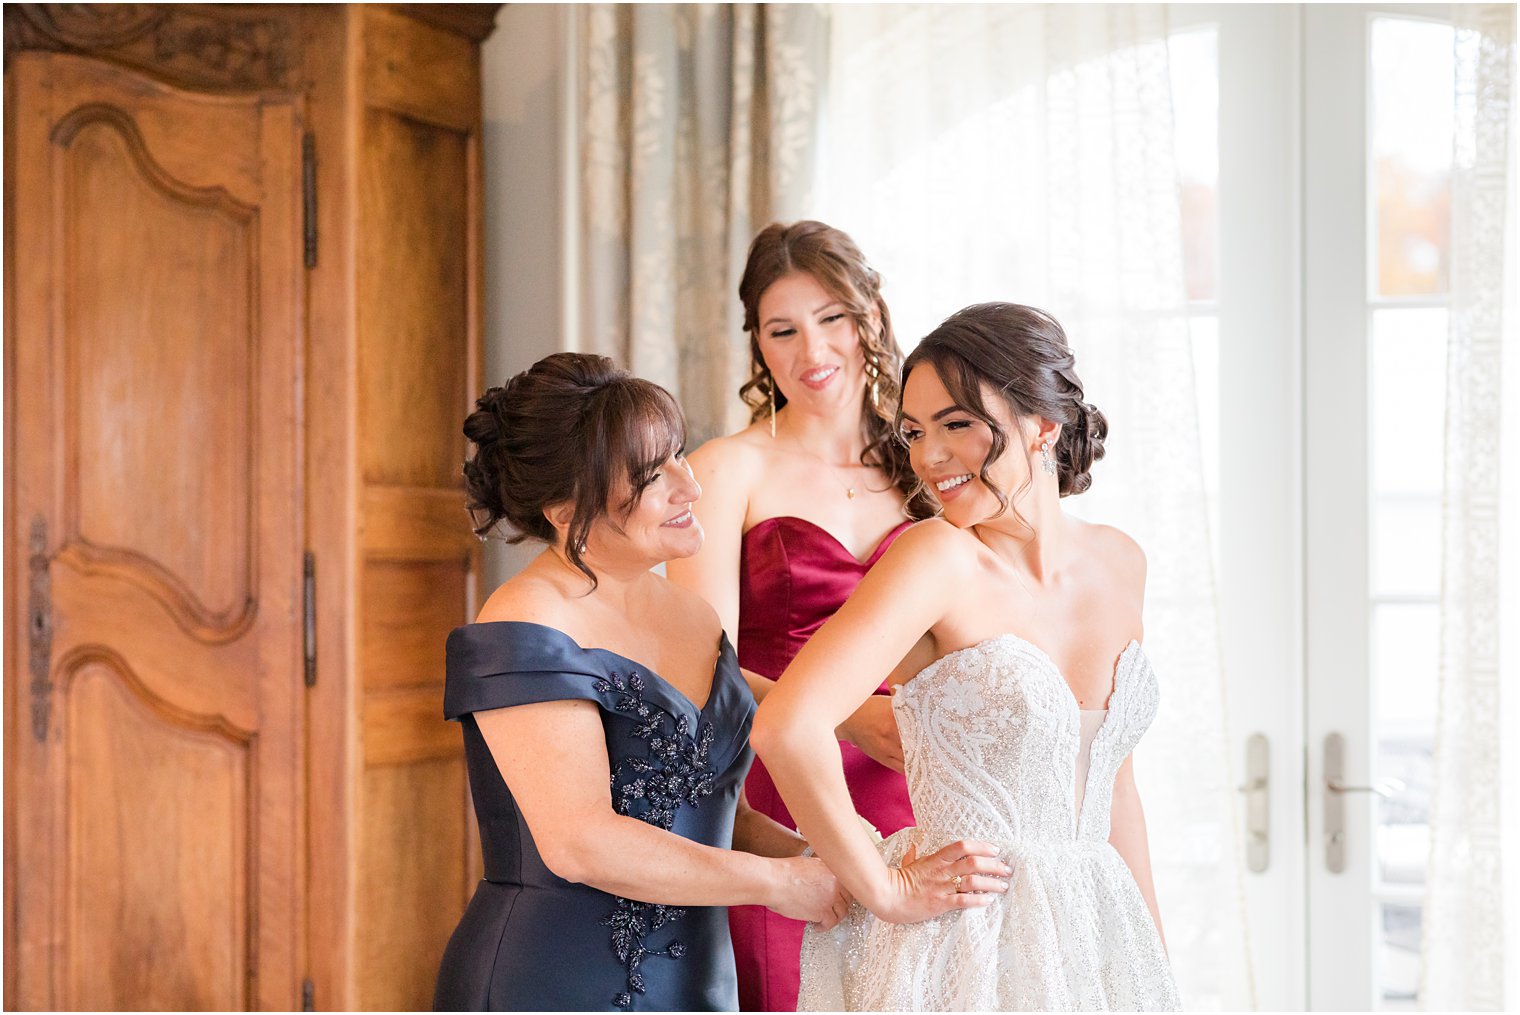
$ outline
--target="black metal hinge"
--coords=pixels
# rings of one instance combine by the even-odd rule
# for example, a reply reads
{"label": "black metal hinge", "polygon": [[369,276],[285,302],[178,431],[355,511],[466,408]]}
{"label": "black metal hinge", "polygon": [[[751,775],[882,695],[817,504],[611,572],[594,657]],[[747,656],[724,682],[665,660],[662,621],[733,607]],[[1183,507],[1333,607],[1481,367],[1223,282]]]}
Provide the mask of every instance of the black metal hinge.
{"label": "black metal hinge", "polygon": [[307,978],[303,982],[301,990],[301,1010],[304,1012],[311,1012],[315,1011],[315,1006],[314,985],[311,979]]}
{"label": "black metal hinge", "polygon": [[316,588],[314,555],[308,550],[304,555],[303,566],[303,635],[304,679],[307,687],[313,687],[316,682]]}
{"label": "black metal hinge", "polygon": [[317,209],[315,140],[313,132],[306,132],[302,139],[302,174],[304,262],[307,269],[315,268],[317,264]]}

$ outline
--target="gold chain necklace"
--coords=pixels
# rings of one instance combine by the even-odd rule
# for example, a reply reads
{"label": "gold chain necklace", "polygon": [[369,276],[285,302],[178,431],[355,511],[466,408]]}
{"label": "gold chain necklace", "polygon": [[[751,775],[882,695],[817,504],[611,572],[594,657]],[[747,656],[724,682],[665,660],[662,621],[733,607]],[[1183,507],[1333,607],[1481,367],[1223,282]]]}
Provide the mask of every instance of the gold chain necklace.
{"label": "gold chain necklace", "polygon": [[852,469],[863,466],[854,464],[841,466],[831,463],[796,441],[797,450],[807,457],[812,459],[827,470],[833,482],[839,485],[845,492],[847,499],[854,500],[858,491],[856,486],[841,481],[838,476],[838,470],[845,469]]}
{"label": "gold chain necklace", "polygon": [[[831,478],[845,492],[847,499],[854,500],[858,492],[855,485],[843,483],[838,479],[837,470],[842,469],[852,469],[858,467],[872,468],[854,463],[842,466],[835,465],[809,449],[796,437],[788,434],[784,437],[788,443],[792,444],[797,452],[813,460],[828,471]],[[775,426],[776,415],[773,409],[771,420],[771,435],[773,441],[776,437]]]}

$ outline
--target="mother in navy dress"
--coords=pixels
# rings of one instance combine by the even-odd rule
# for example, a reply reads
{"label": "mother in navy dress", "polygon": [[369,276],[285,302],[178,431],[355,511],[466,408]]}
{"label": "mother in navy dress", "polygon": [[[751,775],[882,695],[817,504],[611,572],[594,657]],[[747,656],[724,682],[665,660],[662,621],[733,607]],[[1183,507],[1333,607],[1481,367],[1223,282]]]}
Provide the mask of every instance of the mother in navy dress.
{"label": "mother in navy dress", "polygon": [[605,357],[564,353],[549,357],[481,397],[463,429],[475,450],[464,471],[477,533],[543,541],[545,550],[491,595],[473,622],[448,637],[445,716],[460,721],[486,873],[445,951],[434,1000],[439,1010],[734,1010],[738,1000],[725,907],[753,903],[795,919],[834,924],[849,905],[831,874],[817,859],[798,857],[797,834],[742,804],[741,786],[753,758],[747,737],[756,705],[715,611],[700,597],[650,572],[659,563],[696,554],[704,534],[691,509],[701,492],[682,456],[685,428],[680,409],[665,390],[618,369]]}
{"label": "mother in navy dress", "polygon": [[[796,653],[849,596],[856,585],[914,518],[933,513],[928,497],[920,492],[894,427],[901,356],[878,274],[847,234],[819,221],[768,225],[752,242],[739,288],[751,353],[752,375],[739,392],[752,409],[752,424],[738,433],[709,442],[692,455],[692,469],[708,491],[697,511],[708,537],[701,554],[671,562],[669,577],[706,597],[736,640],[739,662],[757,699],[763,699]],[[873,675],[879,690],[837,729],[845,777],[856,812],[884,835],[914,823],[902,770],[901,748],[882,673]],[[790,1011],[796,1007],[803,924],[774,909],[741,906],[731,912],[742,1008],[748,1011]],[[789,827],[795,826],[768,773],[757,761],[745,788],[751,806]]]}
{"label": "mother in navy dress", "polygon": [[475,453],[464,469],[479,536],[502,527],[508,540],[541,539],[548,548],[486,600],[475,623],[450,633],[443,713],[461,724],[486,873],[444,954],[434,1004],[440,1010],[716,1010],[737,1007],[726,905],[749,902],[831,925],[846,903],[824,864],[791,855],[796,834],[739,806],[740,786],[752,760],[747,734],[755,705],[713,608],[650,571],[660,562],[697,553],[703,538],[691,506],[701,492],[680,454],[686,426],[665,389],[616,369],[606,357],[561,353],[485,393],[464,426]]}

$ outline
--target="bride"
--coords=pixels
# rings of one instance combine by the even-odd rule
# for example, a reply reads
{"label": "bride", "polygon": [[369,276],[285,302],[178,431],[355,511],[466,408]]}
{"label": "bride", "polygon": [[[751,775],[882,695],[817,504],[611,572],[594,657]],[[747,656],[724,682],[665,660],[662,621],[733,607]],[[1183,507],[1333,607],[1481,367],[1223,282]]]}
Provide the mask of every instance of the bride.
{"label": "bride", "polygon": [[[832,932],[810,927],[803,943],[800,1010],[1177,1009],[1181,1004],[1166,956],[1151,877],[1145,823],[1129,756],[1158,708],[1157,683],[1139,643],[1146,563],[1140,548],[1121,531],[1068,517],[1059,498],[1087,490],[1108,429],[1105,418],[1084,396],[1062,328],[1050,315],[1030,307],[996,302],[962,309],[924,339],[905,362],[900,427],[917,478],[938,496],[943,516],[914,525],[893,544],[843,607],[802,649],[760,708],[751,737],[802,832],[858,903]],[[894,710],[901,731],[909,791],[918,824],[875,844],[853,814],[833,732],[893,668]],[[995,844],[1012,872],[1008,882],[979,873],[959,874],[920,859],[963,836]],[[927,920],[920,900],[936,894],[960,907]]]}

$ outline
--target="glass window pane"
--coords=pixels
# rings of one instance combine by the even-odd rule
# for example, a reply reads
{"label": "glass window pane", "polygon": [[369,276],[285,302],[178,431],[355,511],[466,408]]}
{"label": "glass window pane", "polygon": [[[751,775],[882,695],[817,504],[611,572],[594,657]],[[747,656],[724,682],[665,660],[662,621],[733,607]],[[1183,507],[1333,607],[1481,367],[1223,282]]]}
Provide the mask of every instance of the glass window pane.
{"label": "glass window pane", "polygon": [[[1203,480],[1206,498],[1211,506],[1217,503],[1219,484],[1219,430],[1220,426],[1219,329],[1218,317],[1211,313],[1193,313],[1188,317],[1195,378],[1195,391],[1201,452],[1203,460]],[[1217,544],[1217,517],[1211,513],[1214,535]]]}
{"label": "glass window pane", "polygon": [[[1430,839],[1428,823],[1380,823],[1376,829],[1377,843],[1378,877],[1383,885],[1424,885]],[[1390,767],[1398,767],[1406,759],[1401,756]],[[1424,756],[1424,767],[1428,769],[1428,751]]]}
{"label": "glass window pane", "polygon": [[1373,632],[1372,661],[1375,689],[1375,710],[1380,737],[1429,736],[1433,733],[1439,646],[1439,606],[1435,603],[1400,604],[1378,604],[1373,607]]}
{"label": "glass window pane", "polygon": [[1187,296],[1191,301],[1210,301],[1217,298],[1218,230],[1218,93],[1217,28],[1205,27],[1171,34],[1168,45],[1173,100],[1175,145],[1177,154]]}
{"label": "glass window pane", "polygon": [[1386,1011],[1417,1011],[1416,999],[1419,974],[1419,950],[1422,909],[1417,905],[1384,902],[1381,906],[1381,925],[1379,937],[1378,972],[1378,1009]]}
{"label": "glass window pane", "polygon": [[1442,294],[1448,287],[1450,184],[1453,132],[1453,34],[1451,25],[1403,18],[1376,18],[1372,25],[1371,88],[1373,179],[1377,257],[1375,291],[1382,295]]}
{"label": "glass window pane", "polygon": [[1372,485],[1374,496],[1415,494],[1439,496],[1443,484],[1445,371],[1447,312],[1444,308],[1374,309],[1372,316],[1371,371],[1372,432],[1369,436],[1372,458]]}
{"label": "glass window pane", "polygon": [[1432,757],[1438,684],[1439,606],[1432,604],[1383,604],[1374,607],[1372,654],[1377,755],[1373,778],[1379,782],[1397,780],[1391,795],[1378,801],[1377,861],[1380,880],[1388,884],[1423,884],[1427,860]]}
{"label": "glass window pane", "polygon": [[1382,499],[1374,504],[1372,559],[1372,591],[1377,596],[1438,595],[1440,590],[1441,542],[1441,504],[1437,497]]}

